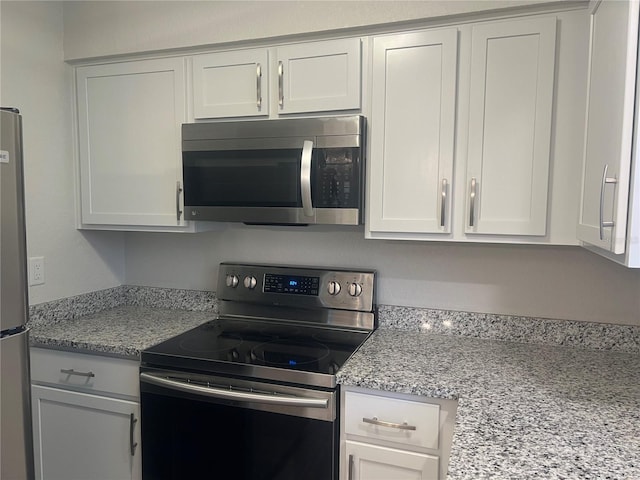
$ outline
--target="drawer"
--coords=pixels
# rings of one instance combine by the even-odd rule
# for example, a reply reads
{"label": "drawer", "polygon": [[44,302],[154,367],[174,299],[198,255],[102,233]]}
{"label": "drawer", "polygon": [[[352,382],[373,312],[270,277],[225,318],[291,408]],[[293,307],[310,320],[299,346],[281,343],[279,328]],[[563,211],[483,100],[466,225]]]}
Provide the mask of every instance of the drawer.
{"label": "drawer", "polygon": [[139,363],[135,361],[102,356],[39,348],[31,348],[30,352],[31,366],[31,382],[90,392],[103,392],[134,397],[139,397]]}
{"label": "drawer", "polygon": [[[359,393],[355,392],[345,392],[345,410],[344,417],[346,435],[355,435],[371,439],[377,439],[430,449],[439,449],[439,418],[440,406],[426,403]],[[415,427],[415,429],[406,429],[401,427]]]}

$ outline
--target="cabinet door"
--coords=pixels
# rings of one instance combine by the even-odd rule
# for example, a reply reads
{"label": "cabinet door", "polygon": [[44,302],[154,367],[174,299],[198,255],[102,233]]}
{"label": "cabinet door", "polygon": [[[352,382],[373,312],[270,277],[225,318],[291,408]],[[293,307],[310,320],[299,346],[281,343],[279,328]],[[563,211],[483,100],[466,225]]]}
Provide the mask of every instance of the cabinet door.
{"label": "cabinet door", "polygon": [[193,102],[195,118],[211,118],[257,116],[266,116],[269,112],[268,93],[267,89],[268,81],[268,54],[266,49],[253,49],[247,50],[199,55],[194,56],[192,60],[193,76]]}
{"label": "cabinet door", "polygon": [[372,110],[370,125],[371,136],[369,205],[369,227],[371,231],[390,232],[447,233],[451,231],[450,212],[453,165],[457,60],[457,29],[433,31],[377,37],[373,42]]}
{"label": "cabinet door", "polygon": [[435,456],[411,452],[346,440],[347,473],[346,478],[352,480],[438,480],[439,459]]}
{"label": "cabinet door", "polygon": [[467,174],[467,205],[465,223],[466,234],[546,235],[546,231],[554,77],[556,29],[556,18],[545,18],[476,25],[472,27]]}
{"label": "cabinet door", "polygon": [[55,480],[85,479],[98,480],[112,480],[137,479],[141,478],[139,407],[139,403],[35,385],[32,388],[32,399],[36,479]]}
{"label": "cabinet door", "polygon": [[185,67],[183,58],[162,59],[79,67],[76,72],[77,88],[81,205],[81,219],[83,224],[154,226],[182,226],[180,201],[181,167],[181,125],[186,119],[185,80]]}
{"label": "cabinet door", "polygon": [[361,104],[360,92],[361,72],[361,46],[359,38],[352,38],[277,47],[276,53],[278,114],[360,109]]}
{"label": "cabinet door", "polygon": [[618,254],[625,251],[630,169],[634,113],[634,98],[636,83],[637,46],[639,7],[638,2],[603,1],[597,4],[591,15],[590,57],[585,152],[583,169],[581,206],[577,235],[580,240]]}

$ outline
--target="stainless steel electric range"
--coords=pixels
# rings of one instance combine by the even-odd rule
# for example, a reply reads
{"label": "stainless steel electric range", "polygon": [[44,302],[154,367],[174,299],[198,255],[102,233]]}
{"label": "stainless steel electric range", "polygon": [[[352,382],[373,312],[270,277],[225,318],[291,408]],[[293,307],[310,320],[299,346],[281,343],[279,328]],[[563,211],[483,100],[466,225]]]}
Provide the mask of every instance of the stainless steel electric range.
{"label": "stainless steel electric range", "polygon": [[224,263],[219,266],[218,288],[219,314],[215,319],[142,352],[141,385],[143,475],[145,479],[224,478],[260,480],[328,480],[338,478],[339,402],[336,373],[376,327],[375,272],[369,271]]}

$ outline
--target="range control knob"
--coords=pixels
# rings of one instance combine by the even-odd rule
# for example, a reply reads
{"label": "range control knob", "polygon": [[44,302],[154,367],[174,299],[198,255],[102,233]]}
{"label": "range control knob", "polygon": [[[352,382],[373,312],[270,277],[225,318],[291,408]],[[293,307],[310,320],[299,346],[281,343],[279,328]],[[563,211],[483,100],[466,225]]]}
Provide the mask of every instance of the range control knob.
{"label": "range control knob", "polygon": [[227,287],[233,288],[237,287],[239,283],[239,279],[237,275],[229,274],[226,277],[226,283]]}
{"label": "range control knob", "polygon": [[362,291],[362,287],[360,284],[356,283],[350,283],[348,289],[349,295],[353,297],[357,297],[361,295]]}
{"label": "range control knob", "polygon": [[340,284],[336,281],[329,281],[328,283],[327,290],[329,294],[333,296],[338,295],[341,289]]}
{"label": "range control knob", "polygon": [[245,287],[249,289],[253,289],[256,287],[257,281],[255,277],[253,276],[246,276],[243,282]]}

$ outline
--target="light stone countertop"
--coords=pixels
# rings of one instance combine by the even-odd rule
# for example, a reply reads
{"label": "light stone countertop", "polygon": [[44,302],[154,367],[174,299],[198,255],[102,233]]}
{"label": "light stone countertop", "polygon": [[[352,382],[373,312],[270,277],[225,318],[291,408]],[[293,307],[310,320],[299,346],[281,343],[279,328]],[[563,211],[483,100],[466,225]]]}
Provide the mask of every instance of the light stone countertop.
{"label": "light stone countertop", "polygon": [[[446,399],[459,400],[449,467],[449,479],[611,479],[640,480],[640,328],[632,327],[498,316],[386,306],[380,310],[380,327],[338,373],[339,384]],[[217,308],[215,296],[209,292],[197,292],[125,286],[31,307],[31,345],[138,359],[140,351],[216,317]]]}
{"label": "light stone countertop", "polygon": [[367,342],[338,373],[338,382],[344,385],[459,400],[449,470],[449,479],[640,479],[640,354],[592,350],[440,335],[391,329],[378,329]]}
{"label": "light stone countertop", "polygon": [[82,352],[139,359],[141,351],[163,341],[215,318],[217,313],[210,311],[193,311],[143,306],[119,306],[115,308],[55,323],[31,326],[30,340],[31,346],[71,350]]}

